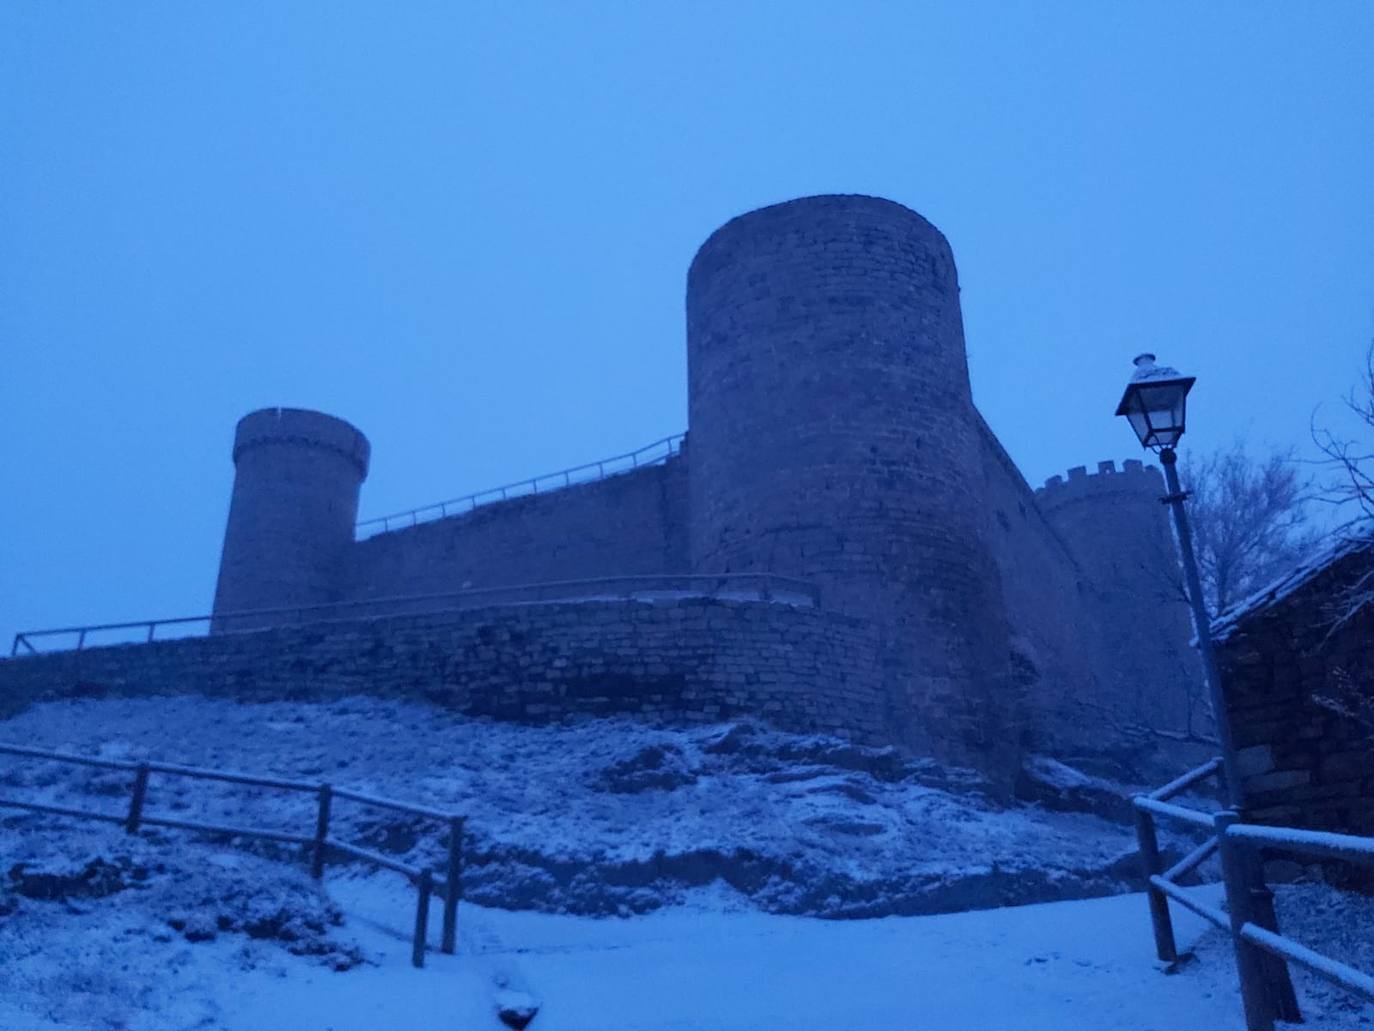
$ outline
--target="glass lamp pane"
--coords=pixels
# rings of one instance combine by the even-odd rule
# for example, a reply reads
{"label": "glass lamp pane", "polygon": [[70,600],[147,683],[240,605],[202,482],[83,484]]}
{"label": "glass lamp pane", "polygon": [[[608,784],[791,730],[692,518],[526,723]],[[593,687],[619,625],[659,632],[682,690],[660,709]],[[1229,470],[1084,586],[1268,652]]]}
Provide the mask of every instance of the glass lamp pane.
{"label": "glass lamp pane", "polygon": [[1180,415],[1185,393],[1175,384],[1165,384],[1158,386],[1143,386],[1139,388],[1142,403],[1149,413],[1149,421],[1156,432],[1177,428],[1181,425]]}
{"label": "glass lamp pane", "polygon": [[1141,384],[1136,387],[1146,408],[1153,410],[1172,409],[1177,402],[1181,400],[1185,393],[1179,381],[1168,381],[1158,384]]}
{"label": "glass lamp pane", "polygon": [[1138,409],[1133,409],[1127,412],[1127,419],[1142,445],[1146,445],[1150,432],[1150,425],[1145,413]]}
{"label": "glass lamp pane", "polygon": [[1178,397],[1173,407],[1171,419],[1173,426],[1177,428],[1179,436],[1184,431],[1186,414],[1186,392]]}

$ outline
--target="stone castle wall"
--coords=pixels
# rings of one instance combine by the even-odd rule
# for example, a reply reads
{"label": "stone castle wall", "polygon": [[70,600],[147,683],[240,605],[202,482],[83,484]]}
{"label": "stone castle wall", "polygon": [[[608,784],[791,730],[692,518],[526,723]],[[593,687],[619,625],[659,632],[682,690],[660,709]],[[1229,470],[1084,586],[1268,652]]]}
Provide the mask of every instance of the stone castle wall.
{"label": "stone castle wall", "polygon": [[761,717],[791,731],[835,734],[863,743],[885,742],[877,634],[867,621],[822,610],[773,603],[688,599],[669,602],[602,601],[501,607],[442,614],[327,623],[48,654],[0,663],[0,717],[36,700],[73,694],[194,692],[246,700],[309,700],[364,693],[423,699],[472,716],[550,723],[571,715],[637,715],[691,722],[716,722],[743,716]]}
{"label": "stone castle wall", "polygon": [[1113,462],[1100,462],[1096,474],[1080,466],[1038,490],[1031,489],[990,430],[983,424],[983,478],[990,543],[1000,574],[1017,666],[1027,682],[1032,748],[1089,766],[1104,756],[1144,773],[1172,765],[1177,756],[1195,754],[1183,739],[1209,733],[1201,713],[1203,690],[1195,655],[1188,646],[1189,614],[1176,589],[1165,591],[1165,576],[1177,566],[1165,508],[1158,502],[1165,489],[1158,470],[1128,459],[1119,472]]}
{"label": "stone castle wall", "polygon": [[377,535],[353,545],[347,560],[342,599],[350,601],[552,581],[653,574],[682,574],[690,571],[687,556],[687,458],[679,454],[660,464],[548,493],[530,495],[479,507],[467,513]]}
{"label": "stone castle wall", "polygon": [[[369,454],[365,438],[345,422],[317,413],[271,408],[244,418],[234,445],[236,472],[215,613],[606,577],[692,573],[773,573],[818,585],[826,610],[761,619],[761,627],[806,626],[816,641],[782,645],[765,635],[725,637],[654,609],[627,622],[592,603],[510,610],[495,621],[540,627],[538,641],[564,641],[533,664],[539,669],[588,669],[596,634],[606,634],[621,705],[678,705],[705,716],[699,694],[661,690],[664,675],[683,685],[727,682],[706,674],[708,650],[760,673],[804,655],[806,666],[779,671],[776,691],[736,694],[779,723],[885,740],[986,771],[1005,788],[1028,748],[1075,758],[1147,750],[1155,743],[1141,728],[1185,734],[1196,681],[1185,611],[1162,572],[1174,567],[1159,474],[1134,461],[1090,475],[1082,467],[1032,492],[971,402],[954,254],[936,227],[901,205],[869,196],[812,197],[746,213],[711,235],[690,266],[687,296],[689,434],[682,453],[662,464],[544,494],[522,497],[354,542],[351,529]],[[168,647],[185,676],[199,677],[188,660],[207,664],[212,684],[263,682],[354,683],[348,661],[381,676],[382,689],[448,693],[466,710],[488,689],[493,710],[516,712],[517,641],[536,641],[525,629],[502,645],[470,646],[467,616],[379,619],[373,629],[268,630],[260,646],[235,633]],[[370,657],[394,654],[386,634],[404,636],[395,677]],[[529,704],[587,708],[561,688]],[[691,644],[660,673],[674,628]],[[262,623],[216,620],[217,631],[272,624]],[[36,669],[66,670],[56,657],[33,660]],[[868,651],[847,643],[861,624]],[[534,684],[564,682],[540,671]],[[291,647],[320,659],[291,659]]]}
{"label": "stone castle wall", "polygon": [[1098,692],[1096,653],[1084,647],[1083,627],[1097,616],[1088,612],[1085,602],[1085,576],[1072,550],[1044,516],[1032,491],[990,430],[982,424],[982,492],[985,499],[986,538],[998,570],[1012,636],[1009,644],[1031,715],[1031,746],[1052,753],[1063,749],[1062,711],[1065,699],[1095,697]]}

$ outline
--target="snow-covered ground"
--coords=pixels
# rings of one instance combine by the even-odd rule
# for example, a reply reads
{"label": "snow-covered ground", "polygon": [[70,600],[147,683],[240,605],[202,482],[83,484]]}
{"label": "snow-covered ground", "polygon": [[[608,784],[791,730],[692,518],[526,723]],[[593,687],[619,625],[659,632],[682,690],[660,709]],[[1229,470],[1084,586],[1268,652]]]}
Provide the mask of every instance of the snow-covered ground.
{"label": "snow-covered ground", "polygon": [[[821,916],[918,913],[1120,889],[1130,834],[1098,817],[994,805],[973,775],[825,739],[795,737],[745,725],[667,731],[615,720],[544,729],[461,720],[432,707],[361,699],[323,706],[174,699],[60,701],[0,723],[0,740],[122,758],[146,757],[319,780],[468,813],[474,850],[463,902],[458,956],[430,953],[425,971],[409,967],[414,892],[398,875],[337,863],[322,888],[310,881],[295,848],[216,842],[174,831],[127,836],[117,827],[0,810],[0,1028],[10,1031],[68,1028],[140,1031],[355,1031],[408,1028],[499,1030],[498,1003],[537,1002],[533,1031],[808,1029],[1226,1031],[1243,1027],[1229,941],[1177,909],[1180,944],[1196,943],[1197,959],[1170,977],[1155,968],[1144,900],[1138,894],[951,913],[834,920]],[[154,775],[149,811],[309,831],[312,799]],[[1279,893],[1284,930],[1348,962],[1374,970],[1374,901],[1296,885]],[[121,813],[128,799],[128,775],[0,758],[0,794]],[[442,839],[421,824],[339,805],[338,833],[415,862],[438,862]],[[1312,1031],[1368,1026],[1374,1014],[1300,973],[1297,980]]]}
{"label": "snow-covered ground", "polygon": [[[466,814],[470,849],[464,896],[480,904],[592,915],[644,912],[679,901],[693,888],[724,882],[770,912],[848,917],[916,914],[1125,891],[1135,872],[1133,831],[1092,815],[993,804],[975,774],[827,738],[787,735],[747,723],[669,730],[624,720],[600,720],[559,727],[534,727],[465,719],[437,707],[361,697],[328,704],[254,704],[180,696],[152,699],[73,700],[40,705],[0,724],[0,740],[121,759],[143,758],[315,780]],[[314,799],[153,775],[148,808],[186,818],[313,833]],[[0,758],[0,792],[36,801],[119,812],[127,805],[130,775]],[[334,807],[340,835],[420,863],[440,865],[442,841],[433,825],[340,802]]]}
{"label": "snow-covered ground", "polygon": [[[12,1031],[123,1029],[130,1031],[376,1031],[411,1028],[498,1031],[501,1002],[535,1002],[534,1031],[740,1031],[771,1027],[800,1031],[855,1031],[877,1027],[930,1031],[1239,1031],[1243,1026],[1229,943],[1185,912],[1176,913],[1180,944],[1196,946],[1197,958],[1170,977],[1154,966],[1144,899],[1137,895],[931,916],[834,921],[759,913],[737,896],[702,890],[684,904],[629,918],[571,916],[464,906],[458,955],[431,953],[424,971],[409,967],[408,921],[414,896],[397,877],[332,875],[326,889],[347,917],[332,933],[365,958],[343,973],[318,956],[290,954],[282,943],[226,932],[194,943],[147,922],[139,905],[28,906],[20,928],[0,927],[5,989],[0,998],[0,1026]],[[1284,921],[1312,936],[1317,925],[1369,963],[1370,900],[1347,900],[1312,920],[1316,899],[1283,889]],[[1332,1031],[1374,1024],[1374,1008],[1360,1008],[1299,974],[1308,1031]],[[1215,885],[1194,889],[1215,902]]]}

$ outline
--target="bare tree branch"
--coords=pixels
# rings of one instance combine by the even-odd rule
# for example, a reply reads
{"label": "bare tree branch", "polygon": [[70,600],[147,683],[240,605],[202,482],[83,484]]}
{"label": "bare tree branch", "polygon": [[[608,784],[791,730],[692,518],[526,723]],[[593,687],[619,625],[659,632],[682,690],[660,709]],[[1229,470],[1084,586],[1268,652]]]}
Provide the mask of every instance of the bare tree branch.
{"label": "bare tree branch", "polygon": [[[1374,518],[1374,454],[1367,450],[1368,445],[1337,434],[1329,428],[1317,426],[1314,415],[1312,430],[1313,439],[1325,457],[1325,463],[1334,473],[1332,480],[1325,484],[1320,496],[1322,500],[1358,511],[1350,521],[1360,523]],[[1359,385],[1344,398],[1345,407],[1364,428],[1374,432],[1374,342],[1367,349]]]}
{"label": "bare tree branch", "polygon": [[1229,447],[1198,456],[1190,455],[1181,465],[1182,481],[1191,494],[1190,508],[1194,527],[1194,541],[1207,608],[1215,616],[1301,562],[1314,549],[1318,537],[1310,523],[1309,502],[1316,496],[1313,487],[1301,473],[1292,451],[1276,451],[1255,459],[1240,439]]}
{"label": "bare tree branch", "polygon": [[[1321,501],[1338,506],[1346,515],[1346,519],[1334,532],[1336,542],[1355,542],[1369,539],[1374,533],[1374,452],[1368,451],[1368,443],[1338,435],[1328,427],[1318,427],[1314,413],[1312,428],[1313,439],[1324,456],[1323,464],[1332,475],[1318,495]],[[1366,436],[1374,437],[1374,341],[1365,352],[1364,366],[1357,385],[1344,399],[1345,408],[1354,416]],[[1341,591],[1335,601],[1335,617],[1330,628],[1333,633],[1374,600],[1374,570],[1369,570]]]}

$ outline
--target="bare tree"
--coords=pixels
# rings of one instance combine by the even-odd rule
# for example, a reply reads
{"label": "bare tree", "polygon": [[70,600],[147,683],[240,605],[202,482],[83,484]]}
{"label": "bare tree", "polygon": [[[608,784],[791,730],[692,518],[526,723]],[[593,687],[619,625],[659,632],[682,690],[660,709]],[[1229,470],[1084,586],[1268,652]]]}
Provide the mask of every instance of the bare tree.
{"label": "bare tree", "polygon": [[[1374,456],[1369,443],[1340,435],[1328,428],[1316,426],[1314,416],[1313,437],[1334,475],[1321,492],[1321,500],[1343,507],[1347,516],[1346,529],[1352,532],[1367,531],[1369,522],[1374,521]],[[1368,434],[1374,437],[1374,343],[1366,350],[1365,365],[1359,385],[1344,398],[1344,405]]]}
{"label": "bare tree", "polygon": [[[1339,435],[1328,427],[1318,427],[1314,415],[1313,438],[1325,457],[1325,464],[1332,474],[1319,496],[1324,501],[1335,505],[1344,518],[1334,533],[1336,540],[1362,545],[1374,538],[1374,455],[1367,440]],[[1360,438],[1374,438],[1374,342],[1366,350],[1364,366],[1359,383],[1344,399],[1345,407],[1355,418]],[[1342,591],[1337,601],[1339,611],[1331,626],[1333,632],[1374,600],[1374,567]]]}
{"label": "bare tree", "polygon": [[1194,526],[1194,543],[1208,611],[1216,616],[1297,565],[1313,550],[1318,536],[1311,524],[1308,505],[1314,491],[1301,472],[1292,451],[1276,451],[1254,458],[1241,439],[1230,446],[1199,456],[1188,456],[1180,465],[1182,482],[1191,495],[1190,512]]}

